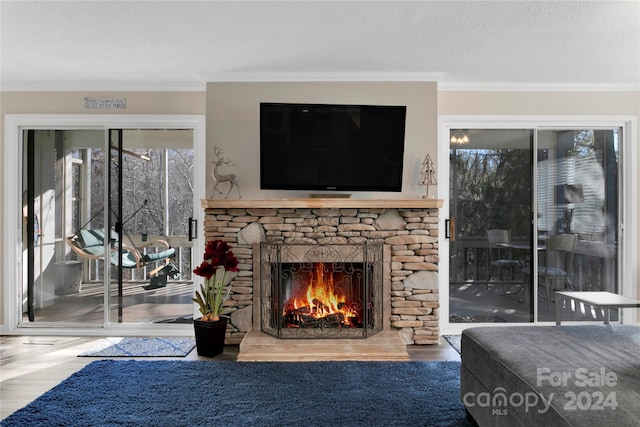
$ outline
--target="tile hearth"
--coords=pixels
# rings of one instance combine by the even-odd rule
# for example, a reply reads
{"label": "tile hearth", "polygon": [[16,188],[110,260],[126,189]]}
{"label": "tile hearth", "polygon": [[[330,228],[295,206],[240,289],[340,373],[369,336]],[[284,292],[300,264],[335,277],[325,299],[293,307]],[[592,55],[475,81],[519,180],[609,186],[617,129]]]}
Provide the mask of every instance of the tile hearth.
{"label": "tile hearth", "polygon": [[410,361],[407,348],[397,331],[387,330],[365,339],[278,339],[259,331],[249,331],[239,346],[237,361],[250,362],[281,361],[344,361],[348,360],[363,361]]}

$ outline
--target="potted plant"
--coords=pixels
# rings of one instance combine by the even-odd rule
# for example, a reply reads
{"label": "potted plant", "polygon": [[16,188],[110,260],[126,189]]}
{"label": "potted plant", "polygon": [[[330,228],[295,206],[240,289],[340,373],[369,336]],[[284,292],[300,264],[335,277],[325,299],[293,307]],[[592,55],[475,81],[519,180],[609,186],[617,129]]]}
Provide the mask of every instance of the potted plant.
{"label": "potted plant", "polygon": [[230,295],[232,288],[227,272],[238,272],[238,261],[228,244],[221,240],[214,240],[206,243],[202,263],[192,271],[196,274],[205,278],[204,283],[200,285],[200,291],[195,291],[195,296],[192,300],[198,304],[202,317],[194,320],[194,328],[198,355],[212,357],[223,352],[227,321],[227,317],[221,317],[224,304]]}

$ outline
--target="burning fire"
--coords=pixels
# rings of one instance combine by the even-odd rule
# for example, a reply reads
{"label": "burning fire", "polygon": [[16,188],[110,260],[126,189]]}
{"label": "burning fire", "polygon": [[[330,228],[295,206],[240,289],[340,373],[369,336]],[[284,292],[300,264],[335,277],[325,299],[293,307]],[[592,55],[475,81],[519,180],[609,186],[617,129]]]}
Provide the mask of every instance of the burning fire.
{"label": "burning fire", "polygon": [[284,305],[283,313],[290,326],[297,326],[309,324],[309,319],[327,319],[336,324],[336,325],[354,327],[359,314],[348,305],[345,295],[336,292],[334,283],[333,272],[328,272],[325,278],[325,268],[323,263],[317,263],[309,274],[309,279],[306,288],[306,292],[301,295],[291,297]]}

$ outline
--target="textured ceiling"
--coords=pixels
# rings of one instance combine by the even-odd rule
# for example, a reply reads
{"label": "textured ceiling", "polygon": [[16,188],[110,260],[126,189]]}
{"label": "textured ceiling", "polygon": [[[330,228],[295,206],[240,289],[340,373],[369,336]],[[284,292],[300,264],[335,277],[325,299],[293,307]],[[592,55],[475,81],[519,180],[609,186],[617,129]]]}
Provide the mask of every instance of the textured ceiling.
{"label": "textured ceiling", "polygon": [[440,1],[256,1],[125,1],[0,1],[1,28],[1,82],[3,90],[106,87],[202,86],[205,81],[256,79],[418,79],[435,80],[452,87],[470,85],[519,85],[640,87],[640,1],[588,1]]}

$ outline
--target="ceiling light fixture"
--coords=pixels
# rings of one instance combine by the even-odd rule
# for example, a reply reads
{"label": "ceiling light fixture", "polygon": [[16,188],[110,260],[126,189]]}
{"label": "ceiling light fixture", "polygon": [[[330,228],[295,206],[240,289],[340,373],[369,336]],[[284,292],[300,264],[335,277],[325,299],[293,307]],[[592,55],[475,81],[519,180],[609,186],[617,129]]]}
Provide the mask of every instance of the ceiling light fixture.
{"label": "ceiling light fixture", "polygon": [[463,131],[459,130],[455,131],[451,131],[451,135],[450,140],[451,144],[458,145],[463,145],[469,143],[470,140],[468,135]]}

